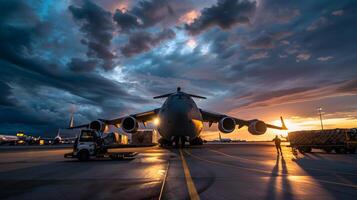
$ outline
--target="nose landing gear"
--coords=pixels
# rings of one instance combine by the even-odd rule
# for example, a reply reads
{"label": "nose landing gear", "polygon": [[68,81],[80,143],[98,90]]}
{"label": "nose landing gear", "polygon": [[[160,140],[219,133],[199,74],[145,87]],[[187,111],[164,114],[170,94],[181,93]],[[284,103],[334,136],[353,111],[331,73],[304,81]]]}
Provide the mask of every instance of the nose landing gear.
{"label": "nose landing gear", "polygon": [[183,148],[185,147],[186,137],[184,136],[175,136],[173,140],[174,146],[176,148],[180,147]]}
{"label": "nose landing gear", "polygon": [[192,138],[194,139],[190,140],[190,145],[203,145],[203,141],[202,138],[198,137],[195,137],[197,138]]}

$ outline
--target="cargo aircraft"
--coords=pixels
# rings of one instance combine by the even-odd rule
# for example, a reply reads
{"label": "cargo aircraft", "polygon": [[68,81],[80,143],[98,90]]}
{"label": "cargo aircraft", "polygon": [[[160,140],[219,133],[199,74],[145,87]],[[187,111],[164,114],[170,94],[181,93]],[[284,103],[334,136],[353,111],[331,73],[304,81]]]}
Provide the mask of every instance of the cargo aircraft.
{"label": "cargo aircraft", "polygon": [[204,143],[200,135],[203,128],[203,122],[208,122],[210,128],[213,123],[218,123],[218,130],[224,133],[231,133],[238,125],[238,129],[247,126],[250,133],[254,135],[261,135],[265,133],[268,128],[283,130],[287,130],[287,129],[281,116],[282,127],[269,124],[257,119],[247,120],[241,119],[223,114],[208,111],[198,108],[193,98],[206,99],[205,97],[182,92],[180,87],[178,87],[176,92],[153,97],[154,99],[167,98],[161,107],[145,112],[133,114],[113,119],[99,119],[83,125],[71,127],[74,128],[87,128],[104,132],[108,125],[112,125],[118,128],[120,127],[127,133],[135,133],[138,129],[139,122],[145,126],[147,122],[154,120],[157,121],[157,130],[161,137],[159,140],[160,145],[165,146],[169,146],[173,144],[184,146],[187,140],[191,145],[200,145]]}

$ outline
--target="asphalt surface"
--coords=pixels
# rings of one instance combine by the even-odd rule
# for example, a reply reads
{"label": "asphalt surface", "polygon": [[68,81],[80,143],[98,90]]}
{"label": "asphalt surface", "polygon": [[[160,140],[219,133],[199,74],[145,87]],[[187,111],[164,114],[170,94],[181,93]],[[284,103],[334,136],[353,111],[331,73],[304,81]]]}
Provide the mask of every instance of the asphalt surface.
{"label": "asphalt surface", "polygon": [[357,199],[357,154],[327,154],[320,152],[303,155],[299,154],[297,158],[293,157],[289,148],[283,147],[284,157],[277,157],[274,146],[261,143],[255,144],[207,144],[202,146],[182,149],[166,149],[155,147],[117,149],[113,151],[135,151],[139,152],[135,159],[118,161],[104,160],[99,160],[84,162],[63,158],[63,154],[70,151],[70,149],[53,149],[14,151],[0,151],[0,199],[216,199],[339,199]]}

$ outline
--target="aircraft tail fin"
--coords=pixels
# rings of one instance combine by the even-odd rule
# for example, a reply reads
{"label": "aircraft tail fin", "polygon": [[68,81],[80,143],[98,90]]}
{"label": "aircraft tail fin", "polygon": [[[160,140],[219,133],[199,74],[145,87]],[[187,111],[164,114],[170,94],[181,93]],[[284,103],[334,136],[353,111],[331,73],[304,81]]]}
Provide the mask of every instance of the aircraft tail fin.
{"label": "aircraft tail fin", "polygon": [[74,126],[74,116],[72,112],[69,124],[69,128],[73,128]]}

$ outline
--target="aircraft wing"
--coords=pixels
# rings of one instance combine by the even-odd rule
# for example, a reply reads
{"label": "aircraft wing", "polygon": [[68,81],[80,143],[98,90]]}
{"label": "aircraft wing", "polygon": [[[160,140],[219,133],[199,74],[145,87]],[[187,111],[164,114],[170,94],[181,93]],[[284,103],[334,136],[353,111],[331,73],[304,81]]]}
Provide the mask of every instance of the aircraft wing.
{"label": "aircraft wing", "polygon": [[[142,122],[144,123],[151,120],[156,117],[160,109],[158,108],[159,109],[155,109],[148,111],[134,114],[121,117],[113,119],[99,119],[97,120],[107,125],[113,125],[117,127],[120,125],[123,119],[129,116],[134,117],[138,122]],[[86,124],[84,124],[77,126],[69,127],[69,129],[85,128],[89,128],[90,127],[90,123]]]}
{"label": "aircraft wing", "polygon": [[238,125],[238,128],[240,128],[244,126],[248,126],[247,127],[251,126],[257,122],[258,122],[261,124],[258,125],[263,125],[259,122],[262,122],[265,124],[266,128],[269,128],[281,130],[287,130],[287,127],[286,127],[282,117],[281,118],[280,116],[282,125],[281,127],[269,124],[257,119],[247,120],[241,119],[223,114],[212,112],[206,111],[202,109],[200,109],[203,119],[204,122],[209,122],[209,126],[213,125],[211,124],[213,123],[217,123],[221,120],[226,117],[233,119],[236,125]]}
{"label": "aircraft wing", "polygon": [[[160,108],[144,112],[134,114],[130,115],[129,116],[134,117],[138,122],[142,122],[144,123],[151,120],[156,117],[160,109],[158,109]],[[117,126],[117,125],[121,124],[122,120],[128,116],[122,116],[124,117],[121,117],[109,120],[103,119],[98,119],[108,125],[113,125]]]}

